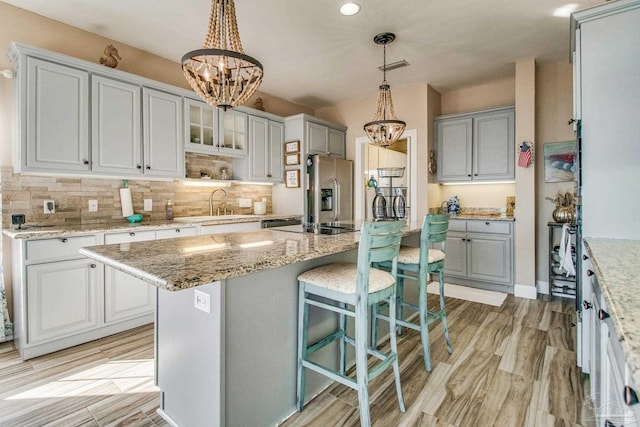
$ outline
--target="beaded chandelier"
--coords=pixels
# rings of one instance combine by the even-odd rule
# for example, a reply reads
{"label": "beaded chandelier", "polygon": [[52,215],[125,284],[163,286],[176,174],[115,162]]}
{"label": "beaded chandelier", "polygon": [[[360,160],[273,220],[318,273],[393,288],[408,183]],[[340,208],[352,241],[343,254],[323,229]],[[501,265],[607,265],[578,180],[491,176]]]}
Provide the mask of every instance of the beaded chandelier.
{"label": "beaded chandelier", "polygon": [[238,30],[233,0],[212,0],[207,35],[202,49],[191,51],[185,54],[182,59],[182,68],[187,81],[198,95],[210,105],[226,110],[245,103],[255,92],[261,84],[263,76],[263,67],[260,62],[244,53]]}
{"label": "beaded chandelier", "polygon": [[395,39],[394,33],[382,33],[374,36],[374,43],[383,45],[384,54],[383,59],[383,81],[379,88],[376,111],[372,121],[365,124],[364,129],[370,140],[371,144],[384,147],[391,145],[397,141],[401,136],[406,126],[405,122],[397,119],[394,111],[390,88],[386,80],[386,45]]}

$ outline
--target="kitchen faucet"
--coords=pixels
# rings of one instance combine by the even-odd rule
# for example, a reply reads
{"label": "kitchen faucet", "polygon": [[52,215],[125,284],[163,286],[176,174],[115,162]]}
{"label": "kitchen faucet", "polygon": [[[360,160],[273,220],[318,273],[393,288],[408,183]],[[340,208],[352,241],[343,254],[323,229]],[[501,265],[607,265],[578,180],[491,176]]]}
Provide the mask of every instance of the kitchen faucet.
{"label": "kitchen faucet", "polygon": [[[227,194],[225,190],[221,188],[216,188],[218,189],[213,190],[211,194],[210,193],[209,204],[210,210],[209,215],[213,217],[213,198],[214,194],[218,191],[222,191],[225,197]],[[219,215],[220,213],[220,209],[218,206],[218,210],[217,214]],[[225,205],[224,212],[226,215],[226,207]]]}

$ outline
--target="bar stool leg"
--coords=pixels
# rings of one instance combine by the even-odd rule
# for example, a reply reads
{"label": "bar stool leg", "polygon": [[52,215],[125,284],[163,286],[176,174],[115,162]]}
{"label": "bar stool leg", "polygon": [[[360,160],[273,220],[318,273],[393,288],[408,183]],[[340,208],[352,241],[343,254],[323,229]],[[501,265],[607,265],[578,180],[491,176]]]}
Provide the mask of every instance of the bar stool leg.
{"label": "bar stool leg", "polygon": [[305,302],[305,294],[304,287],[300,285],[299,293],[298,316],[298,340],[297,344],[298,348],[297,363],[297,372],[296,395],[297,410],[302,411],[304,404],[304,397],[306,378],[306,370],[303,366],[303,362],[307,357],[307,326],[309,314],[307,305]]}
{"label": "bar stool leg", "polygon": [[[406,411],[401,387],[400,378],[397,344],[396,333],[390,333],[390,343],[391,351],[397,356],[393,362],[393,366],[397,396],[401,412],[405,412]],[[396,299],[396,295],[392,295],[389,299],[389,323],[390,331],[394,331],[396,327],[396,307],[393,303]]]}
{"label": "bar stool leg", "polygon": [[443,267],[439,271],[439,282],[440,304],[440,310],[442,321],[445,338],[448,351],[451,355],[453,351],[451,342],[446,318],[446,314],[444,294],[444,276]]}
{"label": "bar stool leg", "polygon": [[[347,316],[343,314],[339,314],[339,325],[340,329],[344,335],[344,336],[340,338],[340,342],[339,346],[340,350],[340,373],[345,376],[346,372],[347,359],[346,348],[346,332]],[[341,308],[346,309],[347,305],[346,303],[339,304]]]}
{"label": "bar stool leg", "polygon": [[356,376],[361,426],[371,426],[370,415],[368,385],[368,368],[367,359],[368,355],[367,348],[367,308],[366,305],[362,307],[356,307],[355,328],[355,342]]}
{"label": "bar stool leg", "polygon": [[422,275],[418,278],[419,294],[419,306],[420,328],[421,339],[423,347],[423,354],[425,366],[425,369],[430,372],[432,368],[431,363],[430,346],[428,326],[427,293],[427,277],[430,275],[428,274]]}

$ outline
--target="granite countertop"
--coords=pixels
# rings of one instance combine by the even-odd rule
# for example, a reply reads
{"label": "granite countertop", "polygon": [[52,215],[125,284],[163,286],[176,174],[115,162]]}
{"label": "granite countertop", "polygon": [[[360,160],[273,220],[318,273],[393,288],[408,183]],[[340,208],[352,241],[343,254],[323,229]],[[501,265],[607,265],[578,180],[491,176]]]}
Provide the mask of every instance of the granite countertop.
{"label": "granite countertop", "polygon": [[137,231],[163,229],[175,227],[187,227],[197,225],[217,225],[235,223],[255,222],[267,219],[299,218],[302,215],[268,214],[263,215],[229,215],[214,219],[204,219],[201,221],[191,221],[187,222],[175,220],[171,221],[143,221],[139,223],[131,224],[124,219],[108,223],[67,225],[56,225],[49,227],[40,226],[31,228],[17,229],[4,229],[3,233],[9,237],[16,239],[32,239],[69,236],[87,234],[124,231]]}
{"label": "granite countertop", "polygon": [[[262,229],[257,231],[219,234],[152,241],[94,246],[80,249],[80,253],[112,267],[141,279],[157,287],[171,291],[176,291],[251,273],[350,250],[358,248],[360,232],[354,232],[332,235],[279,231],[272,229]],[[410,224],[405,227],[404,236],[420,233],[421,224]]]}
{"label": "granite countertop", "polygon": [[637,281],[640,276],[640,240],[606,239],[585,237],[584,241],[589,254],[610,315],[615,327],[615,333],[625,353],[626,359],[630,367],[633,380],[636,386],[640,386],[640,293],[638,289]]}

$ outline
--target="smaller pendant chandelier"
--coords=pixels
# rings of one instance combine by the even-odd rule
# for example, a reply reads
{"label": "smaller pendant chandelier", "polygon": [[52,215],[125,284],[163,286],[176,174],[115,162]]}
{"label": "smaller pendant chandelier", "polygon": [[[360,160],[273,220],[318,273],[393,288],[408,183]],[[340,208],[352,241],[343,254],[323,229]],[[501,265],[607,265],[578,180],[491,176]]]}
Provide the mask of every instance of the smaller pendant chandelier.
{"label": "smaller pendant chandelier", "polygon": [[191,51],[185,54],[182,59],[182,68],[187,81],[198,95],[210,105],[225,109],[232,108],[247,102],[261,84],[263,76],[263,67],[260,62],[244,53],[238,31],[234,4],[234,0],[212,0],[207,35],[202,49]]}
{"label": "smaller pendant chandelier", "polygon": [[400,138],[406,126],[405,122],[397,119],[394,111],[390,88],[386,80],[386,45],[394,40],[396,36],[392,33],[382,33],[375,36],[373,40],[377,44],[382,44],[384,50],[383,77],[383,81],[379,88],[376,111],[372,121],[364,125],[364,129],[371,142],[373,145],[385,147],[393,144]]}

